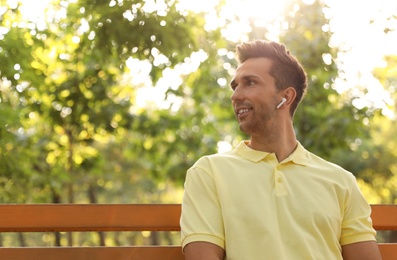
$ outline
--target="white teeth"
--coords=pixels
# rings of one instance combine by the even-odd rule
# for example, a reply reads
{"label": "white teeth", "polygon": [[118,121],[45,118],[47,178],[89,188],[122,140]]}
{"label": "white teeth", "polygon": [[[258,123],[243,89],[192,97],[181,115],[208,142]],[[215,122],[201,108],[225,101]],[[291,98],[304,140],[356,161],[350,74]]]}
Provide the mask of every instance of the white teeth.
{"label": "white teeth", "polygon": [[251,109],[246,109],[248,108],[244,109],[240,109],[238,112],[238,114],[241,114],[245,112],[247,112]]}

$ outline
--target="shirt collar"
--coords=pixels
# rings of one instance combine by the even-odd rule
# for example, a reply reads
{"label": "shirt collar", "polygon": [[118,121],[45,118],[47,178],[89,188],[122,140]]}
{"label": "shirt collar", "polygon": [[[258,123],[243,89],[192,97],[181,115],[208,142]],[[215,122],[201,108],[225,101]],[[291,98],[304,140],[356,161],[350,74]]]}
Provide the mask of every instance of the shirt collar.
{"label": "shirt collar", "polygon": [[304,165],[304,166],[308,164],[309,156],[309,152],[298,142],[297,148],[294,151],[291,155],[284,160],[283,159],[283,163],[285,163],[291,161],[296,164]]}
{"label": "shirt collar", "polygon": [[[235,150],[237,154],[249,160],[254,162],[258,162],[262,160],[272,154],[267,152],[255,150],[249,147],[248,144],[249,141],[241,141],[239,145],[237,146]],[[309,154],[307,150],[298,142],[297,148],[296,148],[292,154],[281,162],[282,163],[292,162],[296,164],[305,165],[309,164],[308,163],[308,158]]]}

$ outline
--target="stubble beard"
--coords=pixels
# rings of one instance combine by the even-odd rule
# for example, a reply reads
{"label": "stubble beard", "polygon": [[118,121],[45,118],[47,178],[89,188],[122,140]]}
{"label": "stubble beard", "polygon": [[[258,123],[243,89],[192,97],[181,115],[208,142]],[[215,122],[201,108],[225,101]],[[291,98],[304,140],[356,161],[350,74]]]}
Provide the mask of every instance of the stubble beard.
{"label": "stubble beard", "polygon": [[259,138],[263,141],[268,143],[272,143],[277,140],[277,136],[278,128],[275,123],[276,111],[272,109],[271,111],[260,116],[254,116],[254,118],[247,122],[241,123],[239,127],[242,132],[248,135],[252,138]]}

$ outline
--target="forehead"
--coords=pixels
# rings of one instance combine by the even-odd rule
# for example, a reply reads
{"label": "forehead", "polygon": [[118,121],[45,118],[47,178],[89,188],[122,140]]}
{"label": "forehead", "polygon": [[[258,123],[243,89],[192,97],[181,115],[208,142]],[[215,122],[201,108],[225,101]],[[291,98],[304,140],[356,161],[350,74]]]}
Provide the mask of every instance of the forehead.
{"label": "forehead", "polygon": [[272,66],[272,60],[268,58],[261,57],[259,58],[252,58],[248,59],[242,63],[238,66],[235,74],[234,77],[235,78],[240,75],[247,74],[245,73],[261,75],[269,74],[270,70]]}
{"label": "forehead", "polygon": [[252,58],[248,59],[238,66],[235,74],[233,78],[234,79],[238,79],[239,77],[243,77],[247,75],[255,75],[261,77],[265,77],[270,76],[269,73],[272,66],[272,60],[268,58],[262,57],[258,58]]}

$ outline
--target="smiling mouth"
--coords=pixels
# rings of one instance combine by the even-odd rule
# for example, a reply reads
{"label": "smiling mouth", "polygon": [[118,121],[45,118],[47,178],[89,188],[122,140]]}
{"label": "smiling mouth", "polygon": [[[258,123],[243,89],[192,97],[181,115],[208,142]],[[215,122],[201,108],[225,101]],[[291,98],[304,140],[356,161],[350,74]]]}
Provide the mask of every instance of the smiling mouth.
{"label": "smiling mouth", "polygon": [[253,109],[245,108],[244,109],[240,109],[237,111],[237,115],[240,116],[241,116],[248,112],[252,110]]}

